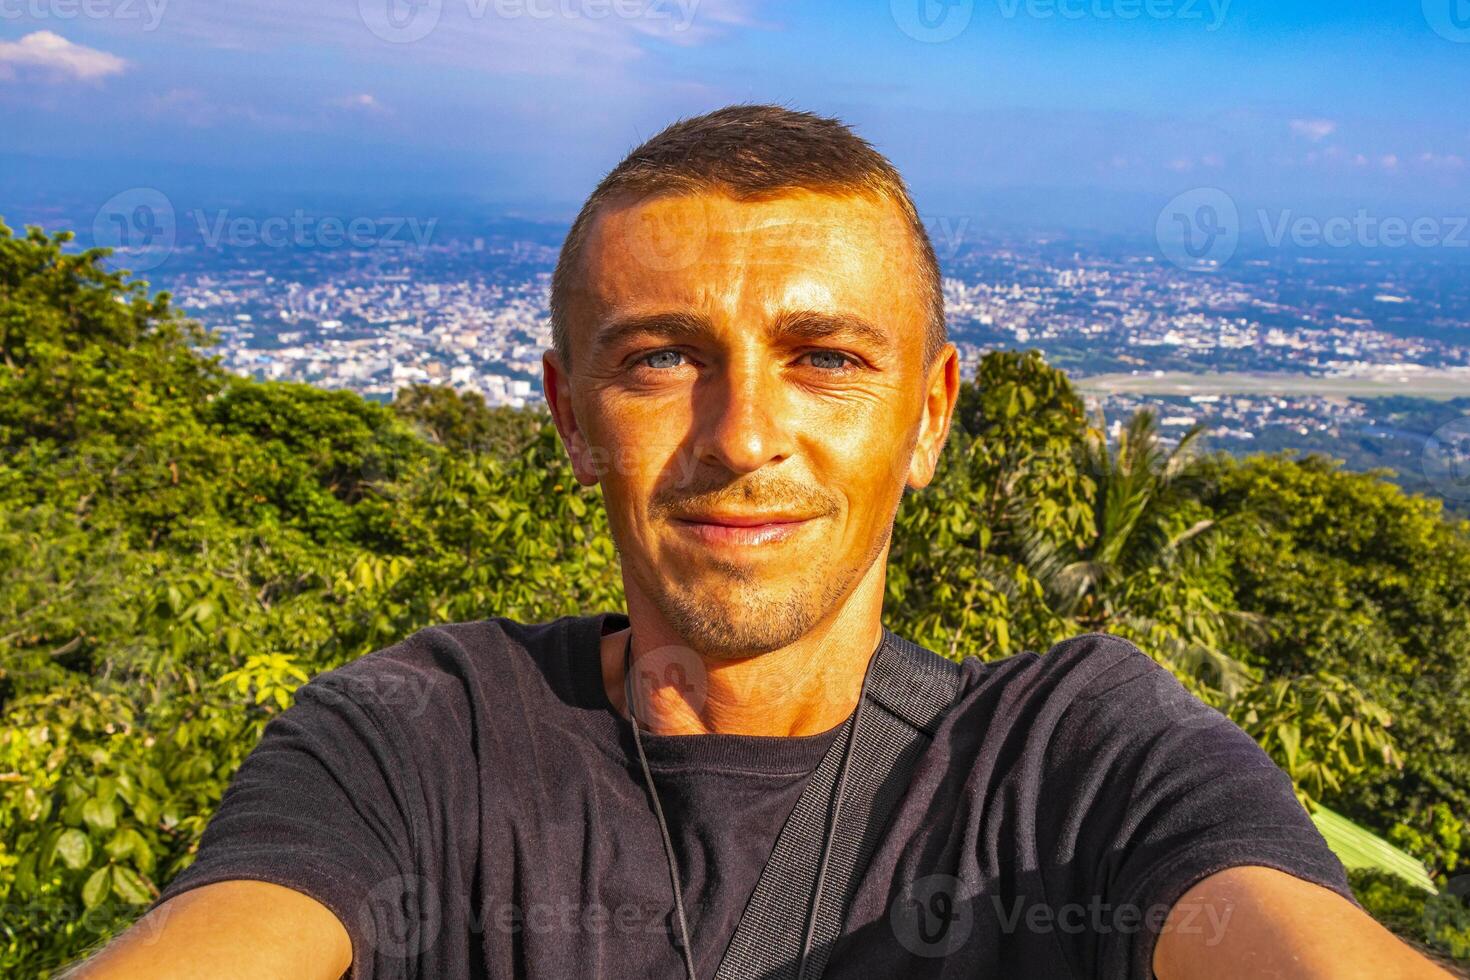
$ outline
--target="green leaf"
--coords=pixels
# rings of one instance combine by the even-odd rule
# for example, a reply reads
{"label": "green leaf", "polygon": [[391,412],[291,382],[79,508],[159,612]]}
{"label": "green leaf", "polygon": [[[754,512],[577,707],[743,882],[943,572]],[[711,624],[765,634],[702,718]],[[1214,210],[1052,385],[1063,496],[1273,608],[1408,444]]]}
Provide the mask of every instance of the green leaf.
{"label": "green leaf", "polygon": [[106,846],[107,853],[114,859],[122,859],[131,855],[137,858],[144,858],[150,853],[147,842],[136,829],[130,827],[122,830],[115,834],[109,840]]}
{"label": "green leaf", "polygon": [[91,861],[93,849],[90,839],[80,830],[72,828],[65,831],[57,840],[55,852],[67,867],[77,870],[87,866]]}
{"label": "green leaf", "polygon": [[111,866],[103,866],[94,871],[84,884],[82,891],[83,905],[89,910],[97,907],[104,901],[109,893],[111,885]]}
{"label": "green leaf", "polygon": [[1277,727],[1277,735],[1285,753],[1288,772],[1294,771],[1297,767],[1297,758],[1300,747],[1301,737],[1299,728],[1294,724],[1281,723]]}
{"label": "green leaf", "polygon": [[82,818],[89,825],[98,830],[112,830],[116,825],[116,808],[110,798],[105,800],[93,797],[85,802],[82,809]]}
{"label": "green leaf", "polygon": [[143,878],[130,868],[123,865],[118,865],[113,868],[113,887],[115,891],[123,900],[135,905],[148,904],[152,899],[152,892]]}

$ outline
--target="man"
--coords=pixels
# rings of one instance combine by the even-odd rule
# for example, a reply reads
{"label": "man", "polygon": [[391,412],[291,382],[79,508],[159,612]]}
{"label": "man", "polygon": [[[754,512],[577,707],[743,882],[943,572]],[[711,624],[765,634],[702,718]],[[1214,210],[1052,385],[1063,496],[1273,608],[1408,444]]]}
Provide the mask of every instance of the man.
{"label": "man", "polygon": [[[602,181],[571,228],[552,285],[553,348],[544,358],[546,397],[580,482],[601,485],[620,559],[629,610],[526,625],[503,618],[431,628],[307,684],[239,771],[190,866],[142,921],[83,970],[84,977],[703,977],[752,975],[725,956],[776,956],[775,977],[1444,977],[1365,914],[1282,773],[1241,730],[1184,695],[1172,677],[1129,643],[1096,634],[986,665],[969,658],[890,768],[873,765],[859,715],[895,726],[870,674],[883,662],[912,667],[887,694],[913,697],[936,660],[881,626],[889,535],[903,494],[931,481],[960,388],[956,350],[946,339],[937,262],[900,175],[838,121],[769,106],[735,106],[676,124],[638,148]],[[784,827],[812,799],[822,843],[812,888],[779,885],[756,900]],[[798,960],[773,947],[764,928],[802,939]],[[372,692],[424,691],[423,711]],[[827,770],[843,745],[868,763]],[[823,939],[817,908],[832,910]]]}

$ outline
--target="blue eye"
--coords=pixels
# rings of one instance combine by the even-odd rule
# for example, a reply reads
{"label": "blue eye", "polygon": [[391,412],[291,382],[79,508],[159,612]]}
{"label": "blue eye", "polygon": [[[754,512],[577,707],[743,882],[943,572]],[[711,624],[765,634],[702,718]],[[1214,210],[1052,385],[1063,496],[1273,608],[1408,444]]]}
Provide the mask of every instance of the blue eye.
{"label": "blue eye", "polygon": [[852,359],[838,351],[812,351],[809,356],[815,359],[828,359],[828,363],[819,363],[814,359],[815,366],[839,370],[848,365]]}
{"label": "blue eye", "polygon": [[662,350],[651,353],[640,359],[640,363],[646,364],[652,367],[673,367],[678,365],[672,360],[682,357],[679,351],[672,350]]}

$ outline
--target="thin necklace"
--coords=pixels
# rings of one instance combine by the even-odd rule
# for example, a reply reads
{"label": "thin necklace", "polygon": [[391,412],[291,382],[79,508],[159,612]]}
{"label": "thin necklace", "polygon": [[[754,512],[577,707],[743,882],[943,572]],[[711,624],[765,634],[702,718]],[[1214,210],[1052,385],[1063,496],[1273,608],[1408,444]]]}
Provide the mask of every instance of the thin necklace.
{"label": "thin necklace", "polygon": [[[642,744],[632,695],[631,672],[632,633],[630,628],[625,648],[624,667],[624,692],[635,745],[643,775],[652,799],[668,862],[684,962],[689,980],[697,980],[675,853],[667,823]],[[798,963],[797,980],[803,980],[812,945],[821,896],[825,885],[830,853],[845,791],[852,746],[861,722],[868,689],[868,673],[865,669],[858,702],[849,729],[834,790],[829,819],[820,855],[816,880],[808,911],[808,916]]]}
{"label": "thin necklace", "polygon": [[624,677],[625,699],[641,768],[652,799],[668,862],[680,936],[681,948],[689,980],[697,980],[692,957],[692,950],[673,845],[665,817],[641,741],[639,725],[635,712],[631,681],[631,648],[632,634],[630,628],[625,648]]}

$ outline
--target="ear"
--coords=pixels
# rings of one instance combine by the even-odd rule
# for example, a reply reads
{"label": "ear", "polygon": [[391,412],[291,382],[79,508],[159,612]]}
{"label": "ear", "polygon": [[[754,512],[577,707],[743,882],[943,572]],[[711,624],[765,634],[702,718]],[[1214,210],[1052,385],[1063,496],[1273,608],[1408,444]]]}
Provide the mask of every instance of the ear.
{"label": "ear", "polygon": [[910,460],[906,484],[913,489],[921,489],[933,479],[940,455],[947,440],[952,417],[956,407],[960,387],[958,351],[953,343],[946,343],[937,355],[926,380],[924,408],[914,449]]}
{"label": "ear", "polygon": [[592,454],[576,417],[571,392],[571,374],[565,367],[559,353],[553,349],[543,352],[543,391],[559,434],[571,461],[576,479],[585,487],[599,483],[596,467],[592,465]]}

